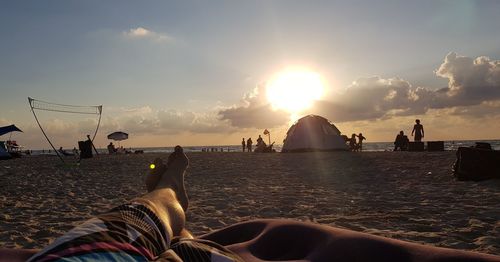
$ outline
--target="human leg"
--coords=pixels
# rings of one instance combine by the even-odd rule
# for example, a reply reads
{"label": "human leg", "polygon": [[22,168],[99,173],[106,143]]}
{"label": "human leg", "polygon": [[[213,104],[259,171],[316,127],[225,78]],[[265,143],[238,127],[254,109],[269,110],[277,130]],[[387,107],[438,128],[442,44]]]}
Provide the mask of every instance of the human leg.
{"label": "human leg", "polygon": [[152,190],[148,193],[127,203],[95,217],[76,227],[59,238],[30,259],[30,261],[65,259],[72,260],[120,260],[143,261],[152,260],[164,253],[167,252],[174,237],[192,238],[191,234],[184,228],[185,222],[185,211],[188,206],[187,195],[184,186],[184,173],[188,165],[188,158],[181,152],[170,158],[168,167],[161,162],[157,160],[160,174],[154,171],[149,174],[146,180],[147,188]]}
{"label": "human leg", "polygon": [[146,184],[150,192],[143,196],[135,199],[135,201],[142,202],[148,205],[152,205],[152,208],[157,210],[157,214],[164,223],[166,227],[170,227],[173,236],[179,236],[183,234],[186,236],[191,235],[184,229],[185,221],[185,213],[189,204],[187,194],[184,183],[184,175],[189,163],[187,156],[183,153],[181,147],[181,151],[172,153],[169,158],[168,166],[164,164],[160,158],[154,161],[155,167],[146,178]]}

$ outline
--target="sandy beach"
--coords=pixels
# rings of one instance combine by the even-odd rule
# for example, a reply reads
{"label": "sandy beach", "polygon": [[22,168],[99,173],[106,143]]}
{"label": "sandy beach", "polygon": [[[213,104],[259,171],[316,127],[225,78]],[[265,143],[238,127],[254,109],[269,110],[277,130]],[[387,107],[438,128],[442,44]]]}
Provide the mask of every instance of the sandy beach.
{"label": "sandy beach", "polygon": [[[365,152],[359,153],[339,152],[283,154],[227,153],[188,153],[191,163],[187,177],[187,187],[190,200],[190,207],[187,213],[187,227],[197,236],[237,222],[258,218],[285,218],[324,224],[425,244],[500,255],[500,180],[477,182],[455,181],[451,173],[451,166],[455,159],[455,152]],[[145,189],[143,182],[149,163],[156,157],[166,158],[167,154],[144,154],[140,155],[103,155],[93,159],[84,160],[78,168],[63,167],[57,157],[35,156],[0,162],[0,246],[11,248],[41,248],[80,222],[144,193]]]}

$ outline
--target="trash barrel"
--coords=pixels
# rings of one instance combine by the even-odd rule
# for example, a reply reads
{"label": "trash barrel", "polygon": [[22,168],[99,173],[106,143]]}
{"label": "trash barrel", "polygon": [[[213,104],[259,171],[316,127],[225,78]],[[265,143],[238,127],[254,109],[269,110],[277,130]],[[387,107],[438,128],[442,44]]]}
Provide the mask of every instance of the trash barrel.
{"label": "trash barrel", "polygon": [[89,140],[85,140],[87,141],[80,141],[78,142],[80,153],[80,158],[82,159],[87,158],[91,158],[93,157],[92,150],[92,142]]}

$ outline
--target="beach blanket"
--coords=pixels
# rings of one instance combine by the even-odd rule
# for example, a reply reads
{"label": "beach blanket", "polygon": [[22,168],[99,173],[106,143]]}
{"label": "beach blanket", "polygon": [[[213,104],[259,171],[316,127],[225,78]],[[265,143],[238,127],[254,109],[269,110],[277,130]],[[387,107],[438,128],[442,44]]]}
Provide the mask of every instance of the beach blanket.
{"label": "beach blanket", "polygon": [[[243,260],[256,262],[271,261],[390,261],[500,261],[500,256],[491,255],[459,250],[417,244],[328,226],[289,220],[255,220],[236,224],[210,233],[199,238],[217,243],[235,253]],[[3,249],[0,252],[0,261],[24,261],[37,250],[25,250]],[[185,261],[199,261],[186,259]]]}

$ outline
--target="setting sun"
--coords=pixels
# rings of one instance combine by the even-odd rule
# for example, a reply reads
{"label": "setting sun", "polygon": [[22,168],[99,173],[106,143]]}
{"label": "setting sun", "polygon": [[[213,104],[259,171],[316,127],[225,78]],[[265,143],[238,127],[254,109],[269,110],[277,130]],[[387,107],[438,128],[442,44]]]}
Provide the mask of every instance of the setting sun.
{"label": "setting sun", "polygon": [[314,101],[320,99],[323,93],[323,83],[319,74],[311,71],[298,71],[285,71],[278,74],[267,86],[267,98],[274,108],[286,110],[292,113],[299,112],[310,107]]}

